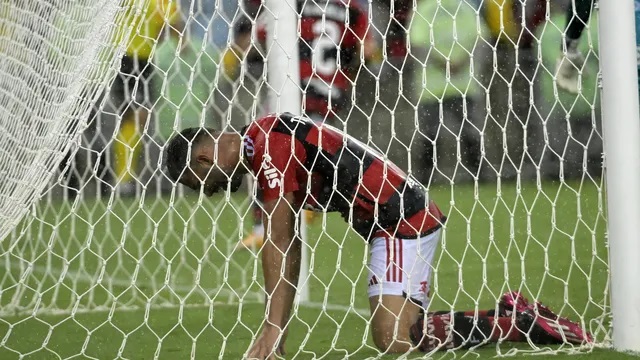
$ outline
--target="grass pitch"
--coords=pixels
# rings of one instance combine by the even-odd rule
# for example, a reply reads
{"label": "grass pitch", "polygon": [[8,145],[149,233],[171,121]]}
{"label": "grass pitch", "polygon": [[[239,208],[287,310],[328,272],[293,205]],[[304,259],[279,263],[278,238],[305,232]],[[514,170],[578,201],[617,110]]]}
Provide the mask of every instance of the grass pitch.
{"label": "grass pitch", "polygon": [[[0,261],[5,273],[0,275],[0,359],[121,358],[133,359],[241,358],[257,332],[263,316],[260,289],[262,278],[258,256],[246,251],[233,251],[235,245],[251,227],[248,203],[243,197],[200,199],[196,197],[156,198],[147,194],[146,198],[98,201],[42,203],[12,238],[0,243]],[[601,342],[607,339],[608,277],[603,187],[597,180],[569,183],[435,186],[430,193],[448,215],[445,236],[435,262],[432,310],[494,308],[500,295],[507,290],[522,290],[529,298],[536,297],[564,316],[583,321]],[[310,286],[311,304],[296,307],[287,345],[289,359],[396,358],[379,354],[369,337],[366,289],[366,244],[335,214],[318,219],[308,229],[311,274],[302,280]],[[559,349],[551,347],[533,349],[527,344],[502,343],[476,350],[474,356],[487,357],[503,354]],[[623,359],[631,356],[597,348],[573,359]],[[447,359],[464,353],[436,353]],[[566,345],[559,350],[572,350]]]}

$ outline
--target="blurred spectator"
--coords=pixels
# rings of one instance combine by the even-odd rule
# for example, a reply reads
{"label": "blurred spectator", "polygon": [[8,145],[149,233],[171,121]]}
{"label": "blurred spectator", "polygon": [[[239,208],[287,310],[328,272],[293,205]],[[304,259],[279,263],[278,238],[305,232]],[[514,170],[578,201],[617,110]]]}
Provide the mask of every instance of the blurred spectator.
{"label": "blurred spectator", "polygon": [[[372,30],[370,36],[381,35],[383,39],[379,39],[384,43],[384,50],[386,53],[387,59],[397,67],[401,67],[408,52],[407,43],[407,38],[410,20],[411,20],[413,0],[372,0],[370,4],[368,0],[356,0],[360,7],[366,11],[371,13],[371,17],[377,19],[376,30]],[[379,63],[382,59],[382,53],[371,54],[374,61]],[[384,13],[384,17],[377,17]],[[378,12],[378,14],[373,13]]]}
{"label": "blurred spectator", "polygon": [[[175,23],[178,19],[174,0],[149,0],[144,8],[140,8],[146,3],[135,0],[127,0],[123,5],[123,19],[132,19],[128,22],[121,22],[112,40],[116,44],[121,44],[126,34],[125,53],[121,60],[117,75],[105,95],[108,99],[102,104],[96,103],[90,114],[86,129],[82,132],[82,144],[80,150],[73,159],[69,158],[62,162],[61,167],[67,166],[69,178],[69,188],[75,187],[76,183],[87,181],[86,176],[96,177],[96,195],[110,195],[116,183],[120,183],[118,190],[124,194],[133,194],[136,188],[136,182],[131,172],[142,170],[135,178],[140,181],[144,172],[150,175],[154,171],[140,163],[143,144],[142,136],[152,133],[143,129],[154,124],[147,122],[153,101],[150,92],[153,70],[149,60],[159,39],[162,30],[168,22]],[[78,181],[72,178],[78,176]]]}
{"label": "blurred spectator", "polygon": [[549,176],[557,179],[561,170],[563,178],[581,177],[586,170],[592,177],[601,176],[602,150],[602,137],[599,106],[600,102],[598,84],[599,61],[597,56],[598,42],[598,21],[596,13],[584,21],[589,23],[587,31],[570,45],[575,51],[585,55],[583,63],[580,95],[567,92],[559,92],[555,89],[553,69],[557,59],[563,55],[563,50],[559,45],[563,39],[562,25],[566,22],[564,8],[560,7],[551,14],[550,21],[558,26],[548,26],[541,28],[538,33],[541,43],[542,66],[538,76],[541,80],[542,97],[543,101],[538,109],[546,120],[546,128],[548,143],[545,150],[548,156]]}
{"label": "blurred spectator", "polygon": [[[426,184],[430,183],[434,170],[443,171],[445,167],[436,165],[444,153],[455,153],[458,136],[460,141],[460,153],[463,164],[471,175],[478,176],[481,160],[481,132],[483,131],[482,118],[478,116],[476,108],[480,89],[477,79],[472,76],[474,63],[474,49],[479,37],[485,35],[485,30],[473,7],[463,0],[444,0],[440,1],[420,0],[411,25],[410,38],[412,53],[420,63],[416,67],[415,88],[418,93],[419,103],[418,111],[421,131],[425,137],[423,150],[424,162],[422,181]],[[446,159],[456,161],[453,157]],[[445,152],[445,148],[453,150]]]}
{"label": "blurred spectator", "polygon": [[153,98],[157,100],[154,109],[158,122],[157,133],[162,144],[169,139],[175,129],[179,130],[187,127],[212,126],[208,122],[207,110],[211,105],[213,91],[216,87],[218,55],[210,44],[198,37],[192,37],[188,28],[181,34],[174,28],[168,28],[167,36],[157,47],[153,59],[153,63],[156,67],[157,75],[152,83],[152,90]]}
{"label": "blurred spectator", "polygon": [[546,0],[529,0],[525,1],[513,0],[472,0],[474,8],[479,9],[483,15],[493,39],[501,43],[509,43],[524,48],[532,48],[535,39],[534,36],[536,28],[545,20],[546,10]]}
{"label": "blurred spectator", "polygon": [[558,42],[562,51],[558,56],[556,64],[557,80],[558,87],[570,92],[576,94],[580,91],[580,80],[579,76],[585,60],[583,55],[578,48],[583,31],[589,20],[593,4],[593,0],[572,0],[566,10],[566,22],[564,38]]}
{"label": "blurred spectator", "polygon": [[[121,192],[128,195],[135,191],[136,183],[133,172],[138,171],[141,148],[141,139],[149,117],[149,112],[153,102],[150,92],[152,85],[153,66],[149,61],[165,25],[174,23],[179,20],[176,9],[176,1],[170,0],[148,0],[146,7],[136,19],[135,23],[122,25],[132,28],[126,53],[122,60],[120,71],[112,86],[111,92],[112,100],[116,106],[116,114],[121,117],[120,126],[117,130],[117,139],[113,143],[113,169],[116,181],[120,182]],[[129,0],[132,12],[141,9],[136,9],[140,4],[134,0]]]}
{"label": "blurred spectator", "polygon": [[490,0],[486,1],[474,0],[489,27],[490,35],[477,44],[482,46],[482,59],[478,74],[488,101],[485,105],[486,113],[485,142],[488,162],[495,171],[495,175],[505,179],[512,179],[518,176],[524,178],[534,178],[537,174],[537,168],[542,160],[543,131],[544,121],[536,111],[539,92],[535,79],[538,66],[538,59],[535,48],[536,39],[534,35],[538,26],[545,21],[547,0]]}
{"label": "blurred spectator", "polygon": [[264,56],[258,47],[259,43],[252,47],[252,37],[253,25],[251,20],[247,16],[242,16],[234,22],[230,46],[226,50],[222,58],[222,64],[225,74],[231,78],[235,78],[239,75],[240,69],[243,63],[249,66],[259,65],[259,70],[263,70],[263,62]]}
{"label": "blurred spectator", "polygon": [[[333,121],[341,110],[346,108],[350,95],[351,79],[361,65],[359,62],[361,49],[365,59],[375,53],[375,43],[367,34],[369,25],[366,13],[355,2],[336,0],[318,0],[304,3],[301,22],[301,41],[299,42],[301,87],[303,91],[303,109],[306,115],[317,121]],[[245,8],[249,17],[256,16],[254,29],[252,21],[246,17],[238,18],[234,25],[234,35],[233,42],[223,57],[225,73],[232,77],[237,76],[241,64],[245,63],[249,66],[257,61],[261,66],[266,57],[263,51],[266,40],[266,14],[257,14],[255,0],[249,0]],[[347,7],[349,17],[336,15],[345,13]],[[360,40],[364,40],[362,50],[360,44]]]}

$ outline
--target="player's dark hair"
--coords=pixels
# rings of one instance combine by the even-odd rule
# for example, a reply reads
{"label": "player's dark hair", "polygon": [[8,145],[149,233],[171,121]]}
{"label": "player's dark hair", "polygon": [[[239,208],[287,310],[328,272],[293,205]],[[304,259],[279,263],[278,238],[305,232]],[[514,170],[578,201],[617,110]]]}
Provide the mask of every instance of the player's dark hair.
{"label": "player's dark hair", "polygon": [[168,142],[165,149],[165,165],[169,177],[173,182],[178,181],[184,170],[188,165],[187,160],[189,157],[189,148],[194,149],[207,137],[212,137],[217,132],[213,129],[196,127],[183,129],[180,133],[172,137]]}

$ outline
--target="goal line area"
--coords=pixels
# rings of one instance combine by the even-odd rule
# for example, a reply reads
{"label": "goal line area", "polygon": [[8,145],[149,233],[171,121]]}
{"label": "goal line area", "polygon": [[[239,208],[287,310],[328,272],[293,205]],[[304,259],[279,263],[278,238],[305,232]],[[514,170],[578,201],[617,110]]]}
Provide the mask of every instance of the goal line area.
{"label": "goal line area", "polygon": [[[176,299],[163,299],[166,301],[154,300],[155,297],[163,298],[157,293],[149,297],[141,295],[139,301],[133,301],[127,304],[120,304],[113,302],[111,306],[101,305],[110,301],[98,301],[95,306],[82,307],[80,302],[74,302],[70,308],[46,309],[42,312],[46,315],[78,314],[94,312],[131,311],[143,311],[147,308],[199,308],[231,306],[237,306],[241,303],[247,305],[264,304],[264,300],[257,293],[249,294],[240,301],[235,292],[224,288],[212,289],[207,289],[189,282],[159,285],[153,282],[136,281],[129,278],[117,278],[101,274],[95,277],[83,272],[59,268],[11,263],[10,268],[16,272],[14,277],[23,279],[30,276],[39,278],[49,277],[55,282],[62,283],[66,281],[70,283],[78,283],[104,287],[112,293],[120,293],[129,288],[147,289],[160,287],[159,293],[166,287]],[[326,302],[302,302],[298,306],[325,310],[351,312],[367,317],[371,314],[369,309],[361,308],[355,308],[349,305],[343,305]],[[0,316],[17,317],[33,314],[35,309],[27,307],[23,309],[7,306],[0,309]],[[198,302],[191,300],[184,300],[190,293],[196,293]],[[214,302],[210,300],[215,293],[218,301]],[[226,297],[229,301],[223,301]],[[36,313],[40,312],[35,308]]]}
{"label": "goal line area", "polygon": [[[226,202],[212,201],[193,211],[198,196],[144,198],[154,206],[140,206],[141,199],[117,197],[112,201],[92,200],[79,207],[60,201],[36,209],[32,219],[18,230],[17,242],[0,244],[0,262],[9,271],[2,275],[3,290],[0,294],[0,327],[6,330],[4,347],[24,354],[19,347],[28,346],[19,334],[22,328],[42,328],[44,338],[58,339],[58,345],[71,353],[85,346],[66,341],[71,331],[90,344],[87,349],[110,338],[128,351],[145,343],[163,353],[177,340],[182,350],[202,341],[216,343],[214,356],[242,356],[260,324],[249,319],[260,319],[264,310],[259,256],[245,250],[233,250],[251,224],[242,220],[249,205],[244,194],[237,193]],[[450,224],[468,224],[448,227],[434,265],[432,310],[493,309],[502,293],[513,289],[542,300],[561,315],[581,320],[598,340],[598,348],[609,341],[608,281],[601,185],[590,181],[548,184],[524,183],[519,184],[434,186],[432,194],[435,200],[454,199],[447,217]],[[302,355],[307,348],[312,354],[340,358],[342,349],[361,349],[363,355],[377,356],[367,330],[369,314],[366,290],[367,245],[339,216],[331,214],[318,218],[308,227],[310,262],[309,283],[310,301],[295,308],[294,325],[310,335],[298,339]],[[593,350],[592,348],[534,346],[536,352]],[[530,345],[500,344],[501,352],[532,350]],[[35,234],[50,241],[34,243],[28,239]],[[496,355],[494,347],[479,353]]]}

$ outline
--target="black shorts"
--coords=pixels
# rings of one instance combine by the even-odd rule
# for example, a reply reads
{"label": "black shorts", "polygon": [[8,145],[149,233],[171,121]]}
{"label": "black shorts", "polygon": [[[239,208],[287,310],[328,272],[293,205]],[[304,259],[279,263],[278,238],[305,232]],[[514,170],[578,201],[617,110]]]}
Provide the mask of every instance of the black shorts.
{"label": "black shorts", "polygon": [[110,97],[120,114],[130,108],[134,108],[143,107],[150,108],[153,102],[151,97],[152,89],[153,66],[145,59],[141,59],[125,55],[122,59],[121,66],[111,88],[111,95]]}

